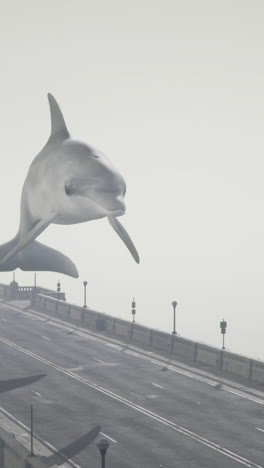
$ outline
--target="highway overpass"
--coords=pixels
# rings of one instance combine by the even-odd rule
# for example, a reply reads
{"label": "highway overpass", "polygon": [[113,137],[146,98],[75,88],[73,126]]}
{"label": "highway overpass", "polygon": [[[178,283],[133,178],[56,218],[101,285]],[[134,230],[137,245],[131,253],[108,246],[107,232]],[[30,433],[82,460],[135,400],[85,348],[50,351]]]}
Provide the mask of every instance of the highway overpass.
{"label": "highway overpass", "polygon": [[[21,301],[12,301],[8,303],[0,302],[0,323],[1,381],[24,378],[35,375],[47,374],[43,378],[25,386],[1,393],[0,414],[4,417],[4,428],[16,432],[18,426],[27,438],[27,429],[30,425],[30,404],[34,405],[34,428],[37,436],[48,446],[56,450],[68,447],[69,464],[86,468],[100,467],[100,458],[96,443],[97,436],[101,434],[110,441],[106,459],[106,468],[207,468],[264,467],[264,392],[244,387],[234,382],[221,379],[221,385],[216,376],[173,361],[114,339],[105,338],[78,325],[74,326],[61,318],[53,318],[45,314],[23,309],[28,303]],[[50,458],[49,464],[62,462]]]}

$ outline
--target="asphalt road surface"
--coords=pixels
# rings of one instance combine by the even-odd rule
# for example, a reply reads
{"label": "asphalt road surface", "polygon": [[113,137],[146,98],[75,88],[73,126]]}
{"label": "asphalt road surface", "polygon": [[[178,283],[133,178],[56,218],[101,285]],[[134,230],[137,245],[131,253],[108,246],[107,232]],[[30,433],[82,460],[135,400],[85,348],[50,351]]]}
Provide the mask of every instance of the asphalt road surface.
{"label": "asphalt road surface", "polygon": [[[215,468],[264,467],[264,400],[227,385],[217,389],[217,382],[190,371],[158,360],[150,353],[142,353],[124,345],[105,340],[60,320],[56,321],[46,316],[0,303],[0,322],[1,382],[5,381],[5,390],[0,393],[0,410],[12,415],[14,420],[30,427],[30,404],[34,406],[34,428],[37,435],[57,449],[64,449],[75,465],[93,468],[100,467],[100,454],[95,444],[98,434],[109,439],[110,445],[106,457],[106,468]],[[12,381],[46,373],[43,378],[18,388],[12,388]],[[9,391],[7,381],[11,382]],[[55,462],[51,458],[50,465]]]}

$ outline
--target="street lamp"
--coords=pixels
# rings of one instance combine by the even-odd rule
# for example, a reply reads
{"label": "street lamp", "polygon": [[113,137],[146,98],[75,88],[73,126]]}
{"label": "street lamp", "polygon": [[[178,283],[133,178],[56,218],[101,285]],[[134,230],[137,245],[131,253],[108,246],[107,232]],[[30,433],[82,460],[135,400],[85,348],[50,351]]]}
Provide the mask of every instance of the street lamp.
{"label": "street lamp", "polygon": [[57,285],[57,298],[59,301],[60,297],[61,285],[60,280],[58,280]]}
{"label": "street lamp", "polygon": [[222,348],[224,351],[225,347],[225,342],[224,338],[226,333],[227,323],[224,319],[220,322],[220,325],[221,333],[223,336],[223,343]]}
{"label": "street lamp", "polygon": [[100,438],[97,442],[97,444],[96,444],[101,454],[101,468],[105,468],[105,458],[107,450],[110,444],[108,440],[104,438]]}
{"label": "street lamp", "polygon": [[177,302],[175,301],[172,302],[173,310],[173,329],[172,334],[177,335],[176,328],[176,310]]}
{"label": "street lamp", "polygon": [[133,323],[135,323],[136,306],[135,298],[133,298],[132,305],[132,311]]}
{"label": "street lamp", "polygon": [[34,456],[33,441],[34,441],[33,436],[34,432],[33,434],[33,406],[32,403],[30,409],[32,410],[30,411],[31,415],[31,422],[30,439],[30,447],[31,447],[29,456],[31,457]]}
{"label": "street lamp", "polygon": [[87,308],[86,301],[86,288],[88,283],[86,282],[88,281],[84,281],[83,283],[84,289],[84,303],[83,308]]}

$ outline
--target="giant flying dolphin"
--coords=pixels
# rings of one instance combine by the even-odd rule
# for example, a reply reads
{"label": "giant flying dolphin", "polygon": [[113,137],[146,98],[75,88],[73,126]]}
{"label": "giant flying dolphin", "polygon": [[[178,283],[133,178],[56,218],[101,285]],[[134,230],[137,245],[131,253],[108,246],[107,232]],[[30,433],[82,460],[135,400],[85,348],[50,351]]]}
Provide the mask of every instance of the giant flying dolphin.
{"label": "giant flying dolphin", "polygon": [[48,93],[51,119],[51,135],[45,146],[33,161],[29,169],[22,191],[20,215],[20,223],[18,232],[12,240],[0,246],[0,271],[12,271],[19,268],[25,271],[56,271],[74,277],[78,277],[78,272],[72,261],[60,252],[44,245],[35,240],[51,223],[65,225],[78,223],[106,217],[113,228],[126,245],[136,262],[139,263],[139,257],[136,249],[128,234],[117,218],[125,213],[124,197],[126,192],[126,185],[124,179],[104,154],[98,150],[82,142],[71,138],[66,125],[61,111],[54,97]]}

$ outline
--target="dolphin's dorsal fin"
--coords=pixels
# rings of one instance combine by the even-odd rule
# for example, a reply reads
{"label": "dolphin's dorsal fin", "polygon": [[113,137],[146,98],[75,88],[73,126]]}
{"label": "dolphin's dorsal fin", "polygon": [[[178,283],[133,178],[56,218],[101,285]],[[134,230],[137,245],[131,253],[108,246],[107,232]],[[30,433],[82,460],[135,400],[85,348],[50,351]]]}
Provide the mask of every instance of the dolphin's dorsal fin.
{"label": "dolphin's dorsal fin", "polygon": [[49,141],[50,140],[58,140],[62,141],[70,137],[63,115],[57,102],[52,94],[48,93],[48,97],[50,109],[51,121],[51,133]]}

